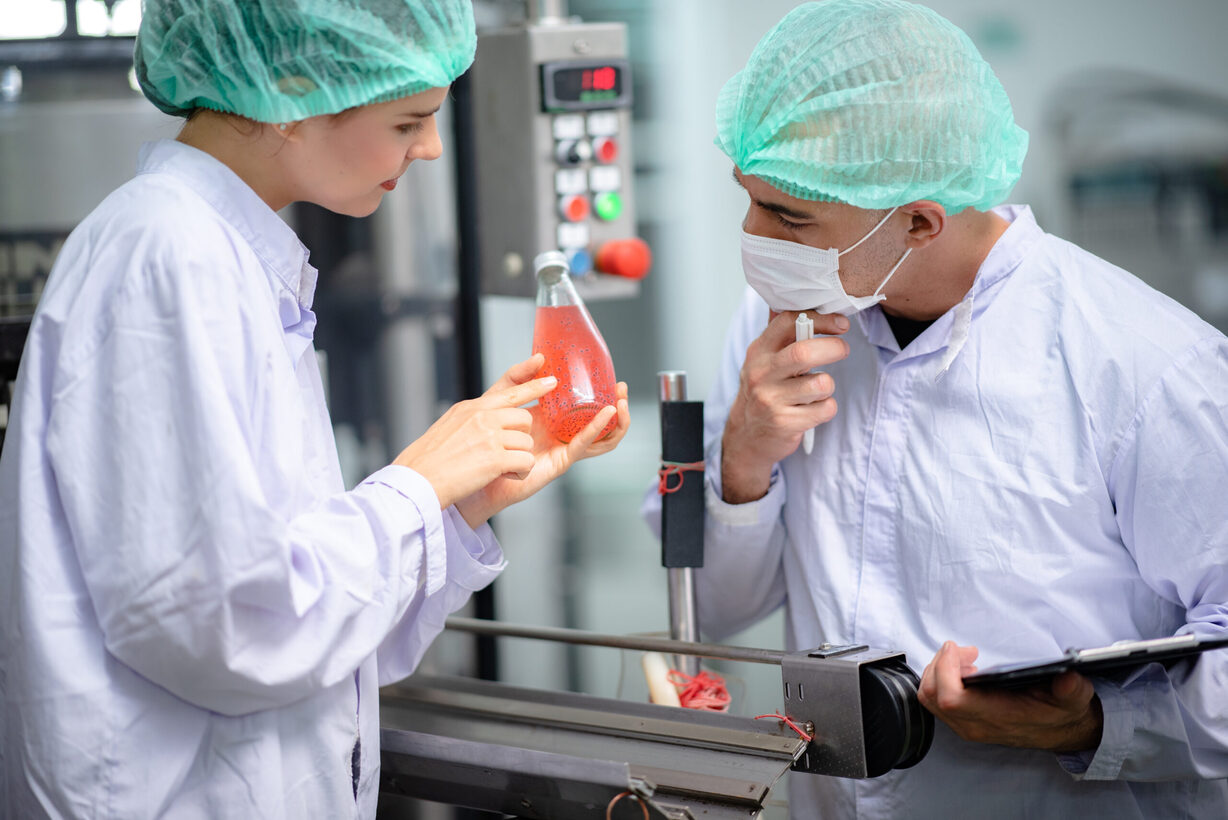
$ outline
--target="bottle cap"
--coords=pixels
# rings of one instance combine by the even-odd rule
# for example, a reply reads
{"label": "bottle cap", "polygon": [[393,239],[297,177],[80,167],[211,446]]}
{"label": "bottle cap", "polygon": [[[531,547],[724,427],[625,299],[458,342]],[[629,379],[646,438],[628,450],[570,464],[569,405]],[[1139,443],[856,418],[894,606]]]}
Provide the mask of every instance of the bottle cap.
{"label": "bottle cap", "polygon": [[534,269],[537,277],[547,276],[555,279],[568,272],[570,267],[566,254],[558,250],[550,250],[537,255],[534,260]]}

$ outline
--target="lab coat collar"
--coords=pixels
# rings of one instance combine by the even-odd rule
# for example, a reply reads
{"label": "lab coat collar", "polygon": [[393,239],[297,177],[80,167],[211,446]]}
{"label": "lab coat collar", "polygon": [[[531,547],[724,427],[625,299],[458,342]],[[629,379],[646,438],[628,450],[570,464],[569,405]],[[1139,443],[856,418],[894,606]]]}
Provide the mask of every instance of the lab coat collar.
{"label": "lab coat collar", "polygon": [[209,154],[175,140],[165,139],[143,144],[139,156],[138,173],[166,173],[182,179],[240,233],[262,261],[279,306],[283,327],[288,329],[307,324],[314,326],[314,315],[310,312],[317,280],[317,272],[308,262],[308,251],[291,228],[231,169]]}
{"label": "lab coat collar", "polygon": [[[940,317],[915,340],[904,355],[898,355],[894,361],[901,361],[946,350],[938,365],[937,376],[945,371],[966,341],[970,325],[992,299],[991,288],[1015,270],[1042,234],[1028,205],[1003,205],[992,210],[1011,224],[993,246],[978,270],[972,286],[963,299]],[[861,327],[870,343],[891,353],[900,354],[898,343],[880,307],[877,305],[857,315]]]}

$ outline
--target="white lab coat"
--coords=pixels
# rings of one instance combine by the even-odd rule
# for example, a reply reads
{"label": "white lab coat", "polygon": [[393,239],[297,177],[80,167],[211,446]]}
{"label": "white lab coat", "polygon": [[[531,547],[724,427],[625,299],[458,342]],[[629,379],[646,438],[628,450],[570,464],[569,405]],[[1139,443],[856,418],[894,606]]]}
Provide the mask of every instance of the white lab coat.
{"label": "white lab coat", "polygon": [[[502,570],[503,556],[488,526],[472,531],[452,508],[441,512],[431,485],[407,467],[384,467],[350,492],[344,490],[312,343],[315,273],[297,236],[238,177],[210,156],[173,141],[144,146],[138,175],[106,199],[70,236],[51,274],[28,338],[0,470],[0,814],[9,818],[374,818],[378,786],[378,687],[410,674],[449,613]],[[357,740],[361,756],[357,784],[351,766]]]}
{"label": "white lab coat", "polygon": [[[848,358],[825,369],[835,378],[838,415],[816,430],[812,455],[797,451],[777,465],[768,495],[750,504],[728,505],[720,497],[720,440],[747,347],[768,324],[767,307],[749,288],[728,334],[720,375],[705,408],[707,487],[706,565],[695,573],[701,626],[710,635],[724,636],[785,605],[789,649],[804,649],[828,641],[903,650],[919,674],[946,638],[980,647],[979,665],[1055,657],[1066,648],[1191,632],[1228,635],[1228,339],[1188,311],[1119,269],[1041,230],[1026,207],[998,210],[1012,225],[990,251],[966,299],[932,324],[902,352],[878,306],[852,320]],[[1064,756],[963,742],[940,723],[930,756],[915,767],[863,782],[791,774],[789,798],[796,818],[998,817],[1091,818],[1228,817],[1228,768],[1228,650],[1166,670],[1153,664],[1123,682],[1095,681],[1105,712],[1104,739],[1095,754]],[[658,529],[659,499],[650,491],[644,512]]]}

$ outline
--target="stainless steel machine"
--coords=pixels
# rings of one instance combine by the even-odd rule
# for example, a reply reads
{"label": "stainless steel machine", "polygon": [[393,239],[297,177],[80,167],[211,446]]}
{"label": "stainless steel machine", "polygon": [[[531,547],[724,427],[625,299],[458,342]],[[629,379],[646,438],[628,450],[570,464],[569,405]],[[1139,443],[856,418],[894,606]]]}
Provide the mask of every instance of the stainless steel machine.
{"label": "stainless steel machine", "polygon": [[867,778],[918,764],[927,753],[933,737],[933,717],[916,700],[918,680],[901,653],[860,646],[823,646],[795,653],[664,639],[605,635],[576,630],[520,626],[454,616],[447,628],[480,634],[537,639],[779,665],[782,670],[782,708],[779,714],[756,718],[515,687],[486,681],[418,676],[384,690],[381,700],[381,818],[413,817],[400,809],[403,799],[420,798],[541,820],[574,820],[609,817],[610,808],[625,795],[641,802],[644,816],[674,820],[760,817],[770,789],[789,770],[813,775]]}
{"label": "stainless steel machine", "polygon": [[545,820],[612,817],[612,806],[625,797],[637,802],[643,817],[688,818],[759,818],[770,791],[786,772],[865,779],[917,764],[926,754],[933,738],[933,717],[917,700],[919,680],[902,653],[859,645],[823,645],[800,653],[700,643],[693,572],[703,566],[702,402],[685,401],[685,373],[669,371],[660,374],[662,460],[662,564],[669,576],[670,638],[633,637],[458,617],[447,620],[448,629],[482,636],[524,638],[670,654],[679,672],[693,679],[699,672],[700,657],[779,665],[783,706],[774,714],[753,717],[521,687],[465,678],[418,676],[381,692],[381,817],[416,819],[416,799]]}

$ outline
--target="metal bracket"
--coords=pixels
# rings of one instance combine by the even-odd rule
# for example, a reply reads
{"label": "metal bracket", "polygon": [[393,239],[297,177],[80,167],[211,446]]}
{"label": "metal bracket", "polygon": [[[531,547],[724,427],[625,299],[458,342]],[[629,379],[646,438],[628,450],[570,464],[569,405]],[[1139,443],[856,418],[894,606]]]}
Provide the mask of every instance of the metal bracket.
{"label": "metal bracket", "polygon": [[814,736],[806,751],[792,764],[794,770],[823,775],[857,778],[876,777],[894,768],[904,768],[918,762],[928,750],[932,738],[933,717],[918,704],[916,693],[919,682],[901,652],[876,650],[864,645],[822,645],[815,649],[786,655],[781,661],[785,713],[796,723],[808,723],[814,726]]}

